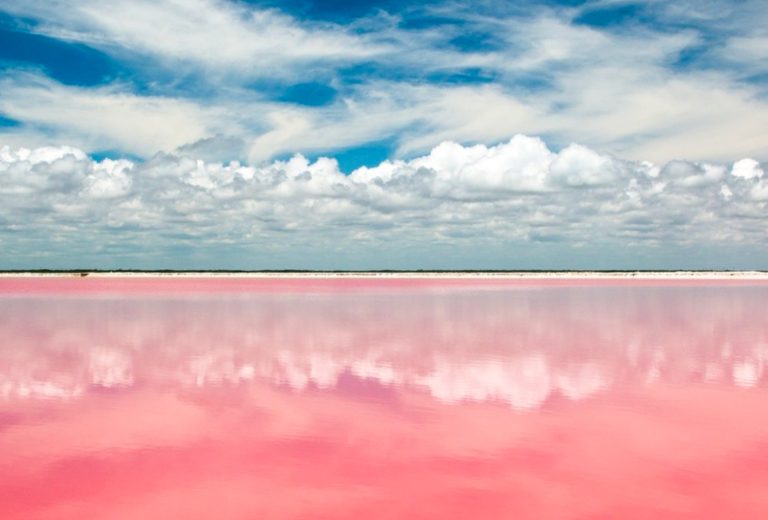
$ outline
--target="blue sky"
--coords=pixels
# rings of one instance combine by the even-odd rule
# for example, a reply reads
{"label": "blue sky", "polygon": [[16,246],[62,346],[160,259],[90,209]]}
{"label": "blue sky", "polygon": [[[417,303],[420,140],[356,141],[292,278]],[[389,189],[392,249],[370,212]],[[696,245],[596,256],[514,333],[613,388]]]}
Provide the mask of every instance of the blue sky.
{"label": "blue sky", "polygon": [[679,2],[613,0],[514,2],[403,2],[171,0],[5,1],[0,8],[0,176],[5,178],[0,199],[0,267],[367,268],[585,268],[768,267],[764,253],[767,188],[764,177],[768,148],[768,13],[763,1],[684,0]]}

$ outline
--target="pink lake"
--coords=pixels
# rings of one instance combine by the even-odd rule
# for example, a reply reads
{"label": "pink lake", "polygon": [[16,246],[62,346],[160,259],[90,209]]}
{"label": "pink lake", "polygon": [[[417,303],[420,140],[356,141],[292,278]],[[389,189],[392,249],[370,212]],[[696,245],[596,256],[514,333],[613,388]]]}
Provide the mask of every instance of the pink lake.
{"label": "pink lake", "polygon": [[584,280],[436,278],[0,278],[0,519],[525,519],[768,518],[768,282],[756,280]]}

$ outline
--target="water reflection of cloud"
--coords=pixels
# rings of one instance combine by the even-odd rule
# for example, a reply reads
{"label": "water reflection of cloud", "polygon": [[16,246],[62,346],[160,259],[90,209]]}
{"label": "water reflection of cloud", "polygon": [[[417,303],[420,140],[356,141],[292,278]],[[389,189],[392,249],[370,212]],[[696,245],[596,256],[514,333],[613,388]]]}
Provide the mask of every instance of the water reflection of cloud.
{"label": "water reflection of cloud", "polygon": [[132,359],[129,353],[118,349],[110,348],[103,348],[93,347],[90,352],[88,370],[90,377],[90,384],[107,388],[132,386],[133,382],[133,372]]}
{"label": "water reflection of cloud", "polygon": [[618,383],[640,385],[662,382],[683,383],[727,383],[746,388],[764,385],[768,347],[767,290],[754,288],[652,288],[565,288],[545,290],[427,292],[402,294],[328,294],[305,299],[300,295],[264,295],[232,299],[95,301],[86,299],[59,301],[52,299],[0,299],[0,330],[6,347],[0,352],[0,398],[72,399],[99,387],[125,391],[139,383],[178,389],[263,382],[296,390],[335,390],[344,374],[394,387],[425,392],[440,402],[499,401],[517,409],[535,408],[555,394],[576,401],[608,391]]}
{"label": "water reflection of cloud", "polygon": [[325,297],[312,301],[278,297],[208,301],[71,301],[0,302],[0,516],[4,518],[158,518],[170,512],[185,518],[219,517],[305,518],[308,511],[327,518],[405,518],[429,504],[427,516],[438,518],[582,518],[620,514],[627,518],[694,517],[754,517],[766,509],[768,415],[764,403],[767,350],[766,292],[593,291],[586,289],[479,295],[471,292],[439,295]]}

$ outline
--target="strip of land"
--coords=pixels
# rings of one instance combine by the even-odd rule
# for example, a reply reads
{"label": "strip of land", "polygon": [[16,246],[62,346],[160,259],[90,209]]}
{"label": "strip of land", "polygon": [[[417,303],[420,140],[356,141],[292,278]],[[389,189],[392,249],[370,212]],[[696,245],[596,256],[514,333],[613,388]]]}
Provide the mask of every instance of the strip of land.
{"label": "strip of land", "polygon": [[479,278],[506,279],[539,279],[544,278],[567,279],[604,279],[627,278],[650,279],[768,279],[768,271],[621,271],[127,271],[108,271],[74,270],[70,271],[36,270],[20,271],[0,271],[0,277],[93,277],[97,278],[170,277],[193,278],[382,278]]}

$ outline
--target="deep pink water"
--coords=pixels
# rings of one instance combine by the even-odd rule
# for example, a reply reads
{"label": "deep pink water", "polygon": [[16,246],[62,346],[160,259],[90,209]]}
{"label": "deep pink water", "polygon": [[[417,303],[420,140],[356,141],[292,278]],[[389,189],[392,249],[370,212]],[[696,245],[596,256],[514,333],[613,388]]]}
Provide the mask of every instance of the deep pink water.
{"label": "deep pink water", "polygon": [[349,519],[768,518],[768,286],[765,282],[557,281],[338,279],[0,279],[0,519]]}

